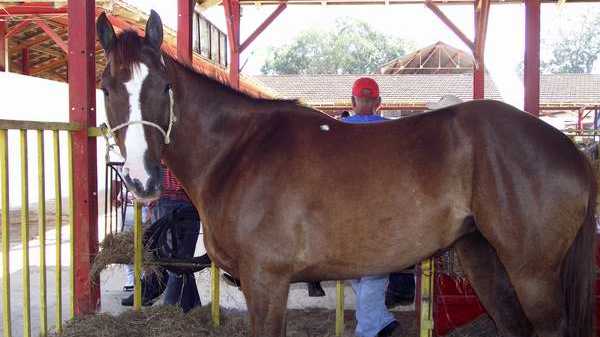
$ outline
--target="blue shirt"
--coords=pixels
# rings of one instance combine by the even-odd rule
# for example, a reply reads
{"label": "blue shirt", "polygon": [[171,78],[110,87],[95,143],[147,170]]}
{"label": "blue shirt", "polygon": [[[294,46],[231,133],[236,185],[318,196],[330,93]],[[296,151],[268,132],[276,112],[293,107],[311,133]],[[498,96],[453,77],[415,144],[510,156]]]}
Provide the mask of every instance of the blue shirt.
{"label": "blue shirt", "polygon": [[342,118],[342,121],[347,123],[354,124],[372,123],[377,122],[385,121],[389,120],[379,115],[373,115],[375,114],[371,115],[353,115],[348,117]]}

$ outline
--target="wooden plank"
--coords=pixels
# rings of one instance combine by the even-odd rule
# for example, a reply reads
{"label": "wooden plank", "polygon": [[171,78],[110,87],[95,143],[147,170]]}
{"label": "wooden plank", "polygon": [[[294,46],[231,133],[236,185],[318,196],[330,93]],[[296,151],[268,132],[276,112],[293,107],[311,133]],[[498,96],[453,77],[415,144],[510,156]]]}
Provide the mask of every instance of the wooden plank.
{"label": "wooden plank", "polygon": [[33,76],[37,75],[62,66],[66,64],[67,60],[66,58],[61,58],[63,59],[58,59],[47,63],[43,65],[35,67],[30,69],[29,74]]}

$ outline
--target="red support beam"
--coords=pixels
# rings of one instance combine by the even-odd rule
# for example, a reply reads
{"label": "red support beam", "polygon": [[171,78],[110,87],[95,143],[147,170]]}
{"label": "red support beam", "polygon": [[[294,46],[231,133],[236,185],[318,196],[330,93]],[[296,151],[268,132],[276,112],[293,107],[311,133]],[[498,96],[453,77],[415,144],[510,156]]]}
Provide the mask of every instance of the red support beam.
{"label": "red support beam", "polygon": [[524,77],[524,110],[535,116],[539,116],[540,88],[540,24],[540,0],[525,0],[525,42]]}
{"label": "red support beam", "polygon": [[[484,99],[485,91],[485,74],[484,57],[478,53],[478,48],[474,48],[473,53],[474,58],[473,83],[473,99]],[[481,41],[481,34],[482,34],[480,21],[483,19],[480,10],[477,9],[478,5],[476,1],[474,9],[475,37],[475,41]]]}
{"label": "red support beam", "polygon": [[50,27],[44,22],[42,21],[35,21],[36,25],[42,29],[65,53],[68,53],[68,46],[66,42],[62,40],[62,38]]}
{"label": "red support beam", "polygon": [[21,51],[21,73],[24,75],[29,75],[29,50],[30,49],[26,48]]}
{"label": "red support beam", "polygon": [[96,141],[95,137],[88,137],[88,127],[96,126],[95,77],[95,0],[69,0],[68,10],[69,36],[68,70],[69,90],[69,121],[80,124],[81,130],[73,133],[73,169],[76,173],[77,183],[73,185],[75,202],[74,209],[75,232],[74,243],[76,253],[74,257],[75,277],[75,314],[79,316],[84,314],[95,313],[100,303],[99,280],[92,280],[89,275],[93,260],[98,251],[97,194],[97,160]]}
{"label": "red support beam", "polygon": [[463,41],[474,53],[475,49],[474,43],[449,19],[437,5],[430,1],[426,1],[425,4],[439,19]]}
{"label": "red support beam", "polygon": [[25,29],[25,28],[31,24],[31,21],[27,20],[28,21],[22,21],[18,23],[18,24],[14,26],[6,33],[5,38],[9,38]]}
{"label": "red support beam", "polygon": [[24,4],[7,7],[3,8],[0,12],[0,18],[5,17],[15,16],[38,15],[47,15],[66,14],[67,10],[66,6],[61,7],[57,8],[51,3],[34,3],[29,4]]}
{"label": "red support beam", "polygon": [[239,0],[223,0],[223,5],[225,12],[225,16],[227,25],[230,55],[230,61],[229,68],[230,66],[229,82],[230,86],[236,89],[239,89],[239,81],[240,73],[239,69],[240,53],[240,5]]}
{"label": "red support beam", "polygon": [[5,63],[7,52],[7,48],[8,46],[7,41],[5,37],[6,35],[7,26],[5,21],[0,21],[0,71],[5,71]]}
{"label": "red support beam", "polygon": [[273,13],[246,39],[240,46],[240,53],[244,51],[267,27],[286,9],[287,5],[285,2],[280,2],[280,3]]}
{"label": "red support beam", "polygon": [[192,0],[178,0],[178,18],[177,41],[177,56],[180,61],[189,65],[192,65],[192,21],[194,9]]}

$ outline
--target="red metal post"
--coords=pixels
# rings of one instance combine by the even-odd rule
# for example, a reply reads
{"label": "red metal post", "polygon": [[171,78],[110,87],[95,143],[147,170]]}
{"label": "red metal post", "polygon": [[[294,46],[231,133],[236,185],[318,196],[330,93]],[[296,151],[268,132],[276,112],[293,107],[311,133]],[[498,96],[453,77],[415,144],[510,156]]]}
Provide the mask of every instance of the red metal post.
{"label": "red metal post", "polygon": [[540,0],[525,0],[525,48],[524,71],[524,110],[535,116],[539,116],[540,77],[540,73],[539,69],[540,65]]}
{"label": "red metal post", "polygon": [[180,61],[189,65],[193,63],[192,56],[192,28],[193,6],[192,0],[178,0],[178,18],[177,41],[177,56]]}
{"label": "red metal post", "polygon": [[280,13],[286,9],[287,5],[285,2],[280,2],[280,3],[273,13],[251,34],[240,46],[240,53],[244,51],[267,27],[278,17]]}
{"label": "red metal post", "polygon": [[5,38],[7,26],[5,21],[0,21],[0,71],[5,71],[5,63],[7,48],[8,47],[7,43],[7,39]]}
{"label": "red metal post", "polygon": [[24,48],[21,52],[21,73],[24,75],[29,75],[29,50],[28,48]]}
{"label": "red metal post", "polygon": [[81,130],[73,133],[73,169],[78,182],[74,184],[74,197],[75,255],[74,259],[75,269],[75,314],[80,315],[95,312],[99,305],[100,295],[98,281],[90,279],[90,270],[93,259],[98,252],[97,193],[97,162],[96,139],[88,136],[88,127],[95,126],[96,122],[95,87],[95,0],[69,0],[68,8],[69,42],[68,65],[70,121],[77,123],[81,126]]}
{"label": "red metal post", "polygon": [[236,89],[239,89],[239,80],[240,74],[239,70],[240,50],[240,7],[239,0],[223,0],[223,5],[224,7],[228,33],[228,37],[230,48],[230,73],[229,80],[230,86]]}
{"label": "red metal post", "polygon": [[[484,83],[485,85],[483,55],[479,55],[478,48],[474,48],[473,53],[474,58],[473,83],[473,99],[484,99]],[[478,5],[476,1],[474,5],[475,29],[475,36],[474,41],[480,40],[478,38],[482,32],[478,30],[480,26],[479,23],[482,18],[477,8]]]}

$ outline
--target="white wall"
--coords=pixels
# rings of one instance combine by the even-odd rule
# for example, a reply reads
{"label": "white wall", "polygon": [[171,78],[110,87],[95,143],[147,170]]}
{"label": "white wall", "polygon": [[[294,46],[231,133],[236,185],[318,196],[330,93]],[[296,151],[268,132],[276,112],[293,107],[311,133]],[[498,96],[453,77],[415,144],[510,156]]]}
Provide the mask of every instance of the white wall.
{"label": "white wall", "polygon": [[[66,83],[53,81],[12,73],[0,72],[0,119],[39,121],[68,122],[68,87]],[[17,208],[21,206],[20,165],[19,131],[9,131],[9,172],[10,208]],[[37,133],[33,131],[28,131],[29,197],[30,203],[36,203],[38,198],[37,171]],[[45,144],[46,195],[47,199],[54,199],[54,191],[53,148],[51,132],[45,131]],[[61,169],[63,182],[63,197],[67,197],[67,143],[66,134],[62,131],[60,148],[61,156]],[[99,189],[103,189],[104,179],[104,139],[98,138],[98,177]],[[105,121],[104,99],[101,90],[96,90],[97,114],[97,125]],[[75,171],[74,178],[76,183],[78,178]]]}

